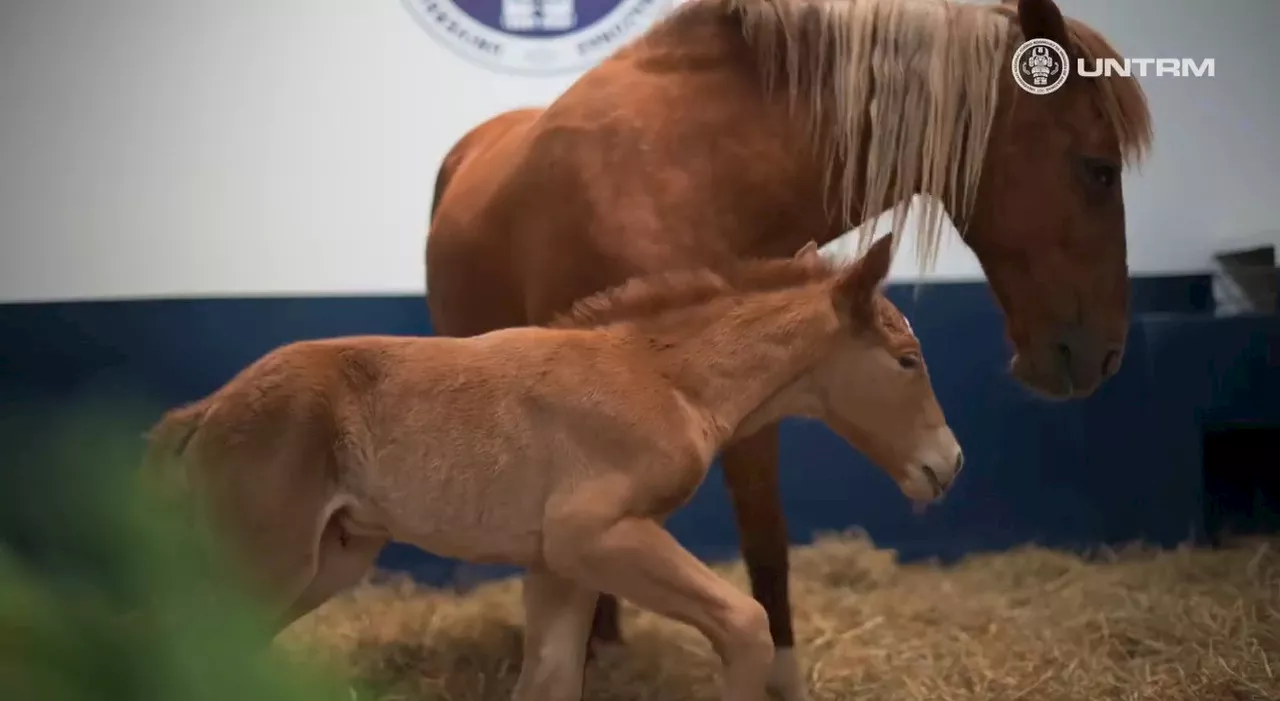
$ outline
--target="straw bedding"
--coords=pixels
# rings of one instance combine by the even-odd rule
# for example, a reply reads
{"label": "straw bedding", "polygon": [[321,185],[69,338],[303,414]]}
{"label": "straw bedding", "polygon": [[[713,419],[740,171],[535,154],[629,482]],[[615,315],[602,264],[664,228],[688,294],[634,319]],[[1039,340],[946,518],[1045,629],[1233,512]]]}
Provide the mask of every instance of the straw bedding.
{"label": "straw bedding", "polygon": [[[892,551],[878,550],[862,537],[828,537],[793,553],[793,598],[801,656],[815,701],[873,699],[880,701],[1104,701],[1280,701],[1280,539],[1253,539],[1219,551],[1187,549],[1161,552],[1135,548],[1088,558],[1035,548],[973,557],[953,567],[898,564]],[[371,699],[507,701],[520,666],[519,583],[507,581],[484,585],[464,595],[395,582],[361,585],[296,623],[279,639],[283,646],[344,665]],[[696,631],[624,606],[625,649],[609,651],[591,666],[587,679],[586,701],[712,701],[717,699],[718,662]],[[746,582],[740,563],[721,568],[740,587]]]}

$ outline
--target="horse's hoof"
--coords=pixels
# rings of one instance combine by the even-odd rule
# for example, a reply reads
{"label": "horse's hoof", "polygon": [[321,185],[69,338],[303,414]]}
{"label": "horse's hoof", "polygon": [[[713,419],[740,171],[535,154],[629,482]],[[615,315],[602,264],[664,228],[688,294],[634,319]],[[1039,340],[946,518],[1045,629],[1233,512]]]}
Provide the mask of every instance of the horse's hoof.
{"label": "horse's hoof", "polygon": [[776,650],[766,688],[783,701],[809,701],[809,697],[806,684],[800,670],[793,648],[780,648]]}
{"label": "horse's hoof", "polygon": [[621,639],[607,640],[592,639],[589,643],[588,648],[588,660],[591,661],[599,660],[604,661],[614,659],[621,654],[626,647],[625,643]]}

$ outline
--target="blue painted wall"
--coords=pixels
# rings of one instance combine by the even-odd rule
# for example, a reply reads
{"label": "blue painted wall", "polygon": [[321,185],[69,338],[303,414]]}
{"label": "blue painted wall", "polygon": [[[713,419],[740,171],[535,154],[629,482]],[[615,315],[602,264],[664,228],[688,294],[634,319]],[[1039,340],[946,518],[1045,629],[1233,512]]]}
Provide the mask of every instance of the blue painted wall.
{"label": "blue painted wall", "polygon": [[[1057,404],[1035,399],[1009,379],[1002,319],[984,283],[891,286],[889,295],[907,312],[926,350],[938,395],[971,465],[946,502],[922,515],[913,514],[893,483],[818,424],[789,422],[783,433],[783,487],[792,540],[804,543],[818,531],[863,527],[882,545],[898,548],[906,558],[933,556],[949,559],[967,552],[1035,542],[1059,546],[1084,546],[1142,538],[1170,546],[1200,532],[1203,514],[1199,441],[1203,422],[1280,421],[1280,321],[1276,319],[1214,319],[1207,275],[1135,279],[1135,323],[1122,372],[1089,400]],[[60,412],[91,396],[130,397],[170,405],[203,396],[270,348],[298,339],[362,333],[430,334],[425,302],[419,297],[346,297],[99,302],[0,305],[0,417],[11,427],[41,411]],[[693,503],[669,521],[678,538],[704,558],[736,555],[736,532],[717,467]],[[433,582],[458,581],[505,571],[464,566],[393,545],[382,562]],[[39,464],[11,465],[0,474],[0,501],[36,499]]]}

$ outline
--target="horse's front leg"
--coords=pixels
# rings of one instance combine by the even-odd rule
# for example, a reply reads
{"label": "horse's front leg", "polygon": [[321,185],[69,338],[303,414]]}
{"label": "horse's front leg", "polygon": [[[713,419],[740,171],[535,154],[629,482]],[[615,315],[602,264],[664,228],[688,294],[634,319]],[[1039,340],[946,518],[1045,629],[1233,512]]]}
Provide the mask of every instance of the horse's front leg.
{"label": "horse's front leg", "polygon": [[766,611],[776,652],[769,678],[769,688],[786,701],[806,701],[808,694],[795,653],[789,590],[789,545],[779,486],[779,431],[776,423],[726,446],[722,453],[724,478],[732,500],[740,537],[741,550],[748,573],[753,595]]}

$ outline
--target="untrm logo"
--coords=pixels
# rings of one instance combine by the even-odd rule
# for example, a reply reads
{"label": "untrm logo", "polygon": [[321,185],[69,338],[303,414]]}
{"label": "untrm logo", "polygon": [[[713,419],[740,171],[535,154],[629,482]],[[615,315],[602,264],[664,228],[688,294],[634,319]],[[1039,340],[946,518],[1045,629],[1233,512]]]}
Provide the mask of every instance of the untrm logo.
{"label": "untrm logo", "polygon": [[1032,94],[1043,95],[1055,92],[1066,82],[1070,71],[1069,56],[1062,46],[1051,40],[1038,38],[1026,41],[1015,51],[1012,61],[1012,71],[1015,82],[1024,90]]}

